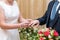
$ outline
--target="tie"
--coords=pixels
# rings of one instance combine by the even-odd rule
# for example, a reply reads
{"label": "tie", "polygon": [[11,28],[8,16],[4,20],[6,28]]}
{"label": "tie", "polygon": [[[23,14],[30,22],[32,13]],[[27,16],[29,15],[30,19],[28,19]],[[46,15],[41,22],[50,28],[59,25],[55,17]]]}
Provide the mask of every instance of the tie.
{"label": "tie", "polygon": [[57,11],[56,10],[57,7],[59,2],[57,1],[56,1],[53,6],[51,13],[50,19],[53,20]]}

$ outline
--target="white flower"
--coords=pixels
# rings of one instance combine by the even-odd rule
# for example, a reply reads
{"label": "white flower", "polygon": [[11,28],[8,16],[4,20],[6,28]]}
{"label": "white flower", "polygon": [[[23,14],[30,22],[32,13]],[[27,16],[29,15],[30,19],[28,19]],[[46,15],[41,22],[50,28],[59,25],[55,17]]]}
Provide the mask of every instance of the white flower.
{"label": "white flower", "polygon": [[48,37],[48,38],[52,38],[50,34]]}
{"label": "white flower", "polygon": [[51,34],[53,36],[54,29],[53,31],[52,29]]}
{"label": "white flower", "polygon": [[42,28],[42,32],[45,32],[47,30],[43,29]]}

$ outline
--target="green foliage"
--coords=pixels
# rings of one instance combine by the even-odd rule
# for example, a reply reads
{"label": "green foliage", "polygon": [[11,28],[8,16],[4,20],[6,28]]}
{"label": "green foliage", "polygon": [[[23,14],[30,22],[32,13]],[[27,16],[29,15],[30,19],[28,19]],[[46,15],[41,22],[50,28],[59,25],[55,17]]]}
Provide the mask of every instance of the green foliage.
{"label": "green foliage", "polygon": [[24,28],[20,29],[20,36],[21,40],[39,40],[38,29],[34,29],[33,27],[28,27],[30,28]]}
{"label": "green foliage", "polygon": [[[40,36],[41,36],[43,35],[39,35],[38,32],[40,29],[38,28],[28,27],[30,28],[21,28],[20,31],[20,40],[40,40]],[[50,37],[55,38],[54,36],[53,35],[53,31],[55,30],[48,30],[44,28],[40,31],[44,31],[42,32],[46,31],[46,30],[51,32],[50,36],[51,35]],[[60,36],[58,36],[57,38],[56,36],[56,40],[60,40]],[[48,36],[47,39],[44,40],[49,40],[51,39],[48,39]],[[45,36],[44,38],[46,38]]]}

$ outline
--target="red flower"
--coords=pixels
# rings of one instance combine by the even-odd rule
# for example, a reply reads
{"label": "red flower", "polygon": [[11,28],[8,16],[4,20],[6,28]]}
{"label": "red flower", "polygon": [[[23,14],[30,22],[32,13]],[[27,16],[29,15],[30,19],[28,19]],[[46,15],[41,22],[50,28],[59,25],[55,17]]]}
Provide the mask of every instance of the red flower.
{"label": "red flower", "polygon": [[43,35],[47,36],[51,33],[48,31],[47,31],[43,33],[45,34]]}
{"label": "red flower", "polygon": [[53,33],[55,37],[59,36],[59,35],[57,31],[53,31],[55,32]]}
{"label": "red flower", "polygon": [[42,38],[41,36],[39,40],[44,40],[43,36]]}
{"label": "red flower", "polygon": [[40,31],[39,30],[38,34],[42,34],[44,32]]}

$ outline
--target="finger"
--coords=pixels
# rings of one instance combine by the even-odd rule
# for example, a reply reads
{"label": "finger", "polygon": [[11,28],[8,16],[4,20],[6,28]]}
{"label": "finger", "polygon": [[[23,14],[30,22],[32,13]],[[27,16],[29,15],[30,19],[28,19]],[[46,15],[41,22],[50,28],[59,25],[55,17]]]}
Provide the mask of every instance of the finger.
{"label": "finger", "polygon": [[39,23],[37,23],[36,26],[39,26]]}
{"label": "finger", "polygon": [[39,23],[33,23],[32,26],[34,26],[38,27],[39,25]]}
{"label": "finger", "polygon": [[36,25],[35,23],[32,23],[31,26],[32,27]]}
{"label": "finger", "polygon": [[34,23],[32,22],[28,25],[30,26]]}
{"label": "finger", "polygon": [[23,22],[23,24],[29,24],[29,22]]}
{"label": "finger", "polygon": [[27,27],[28,27],[28,24],[25,24],[22,26]]}

